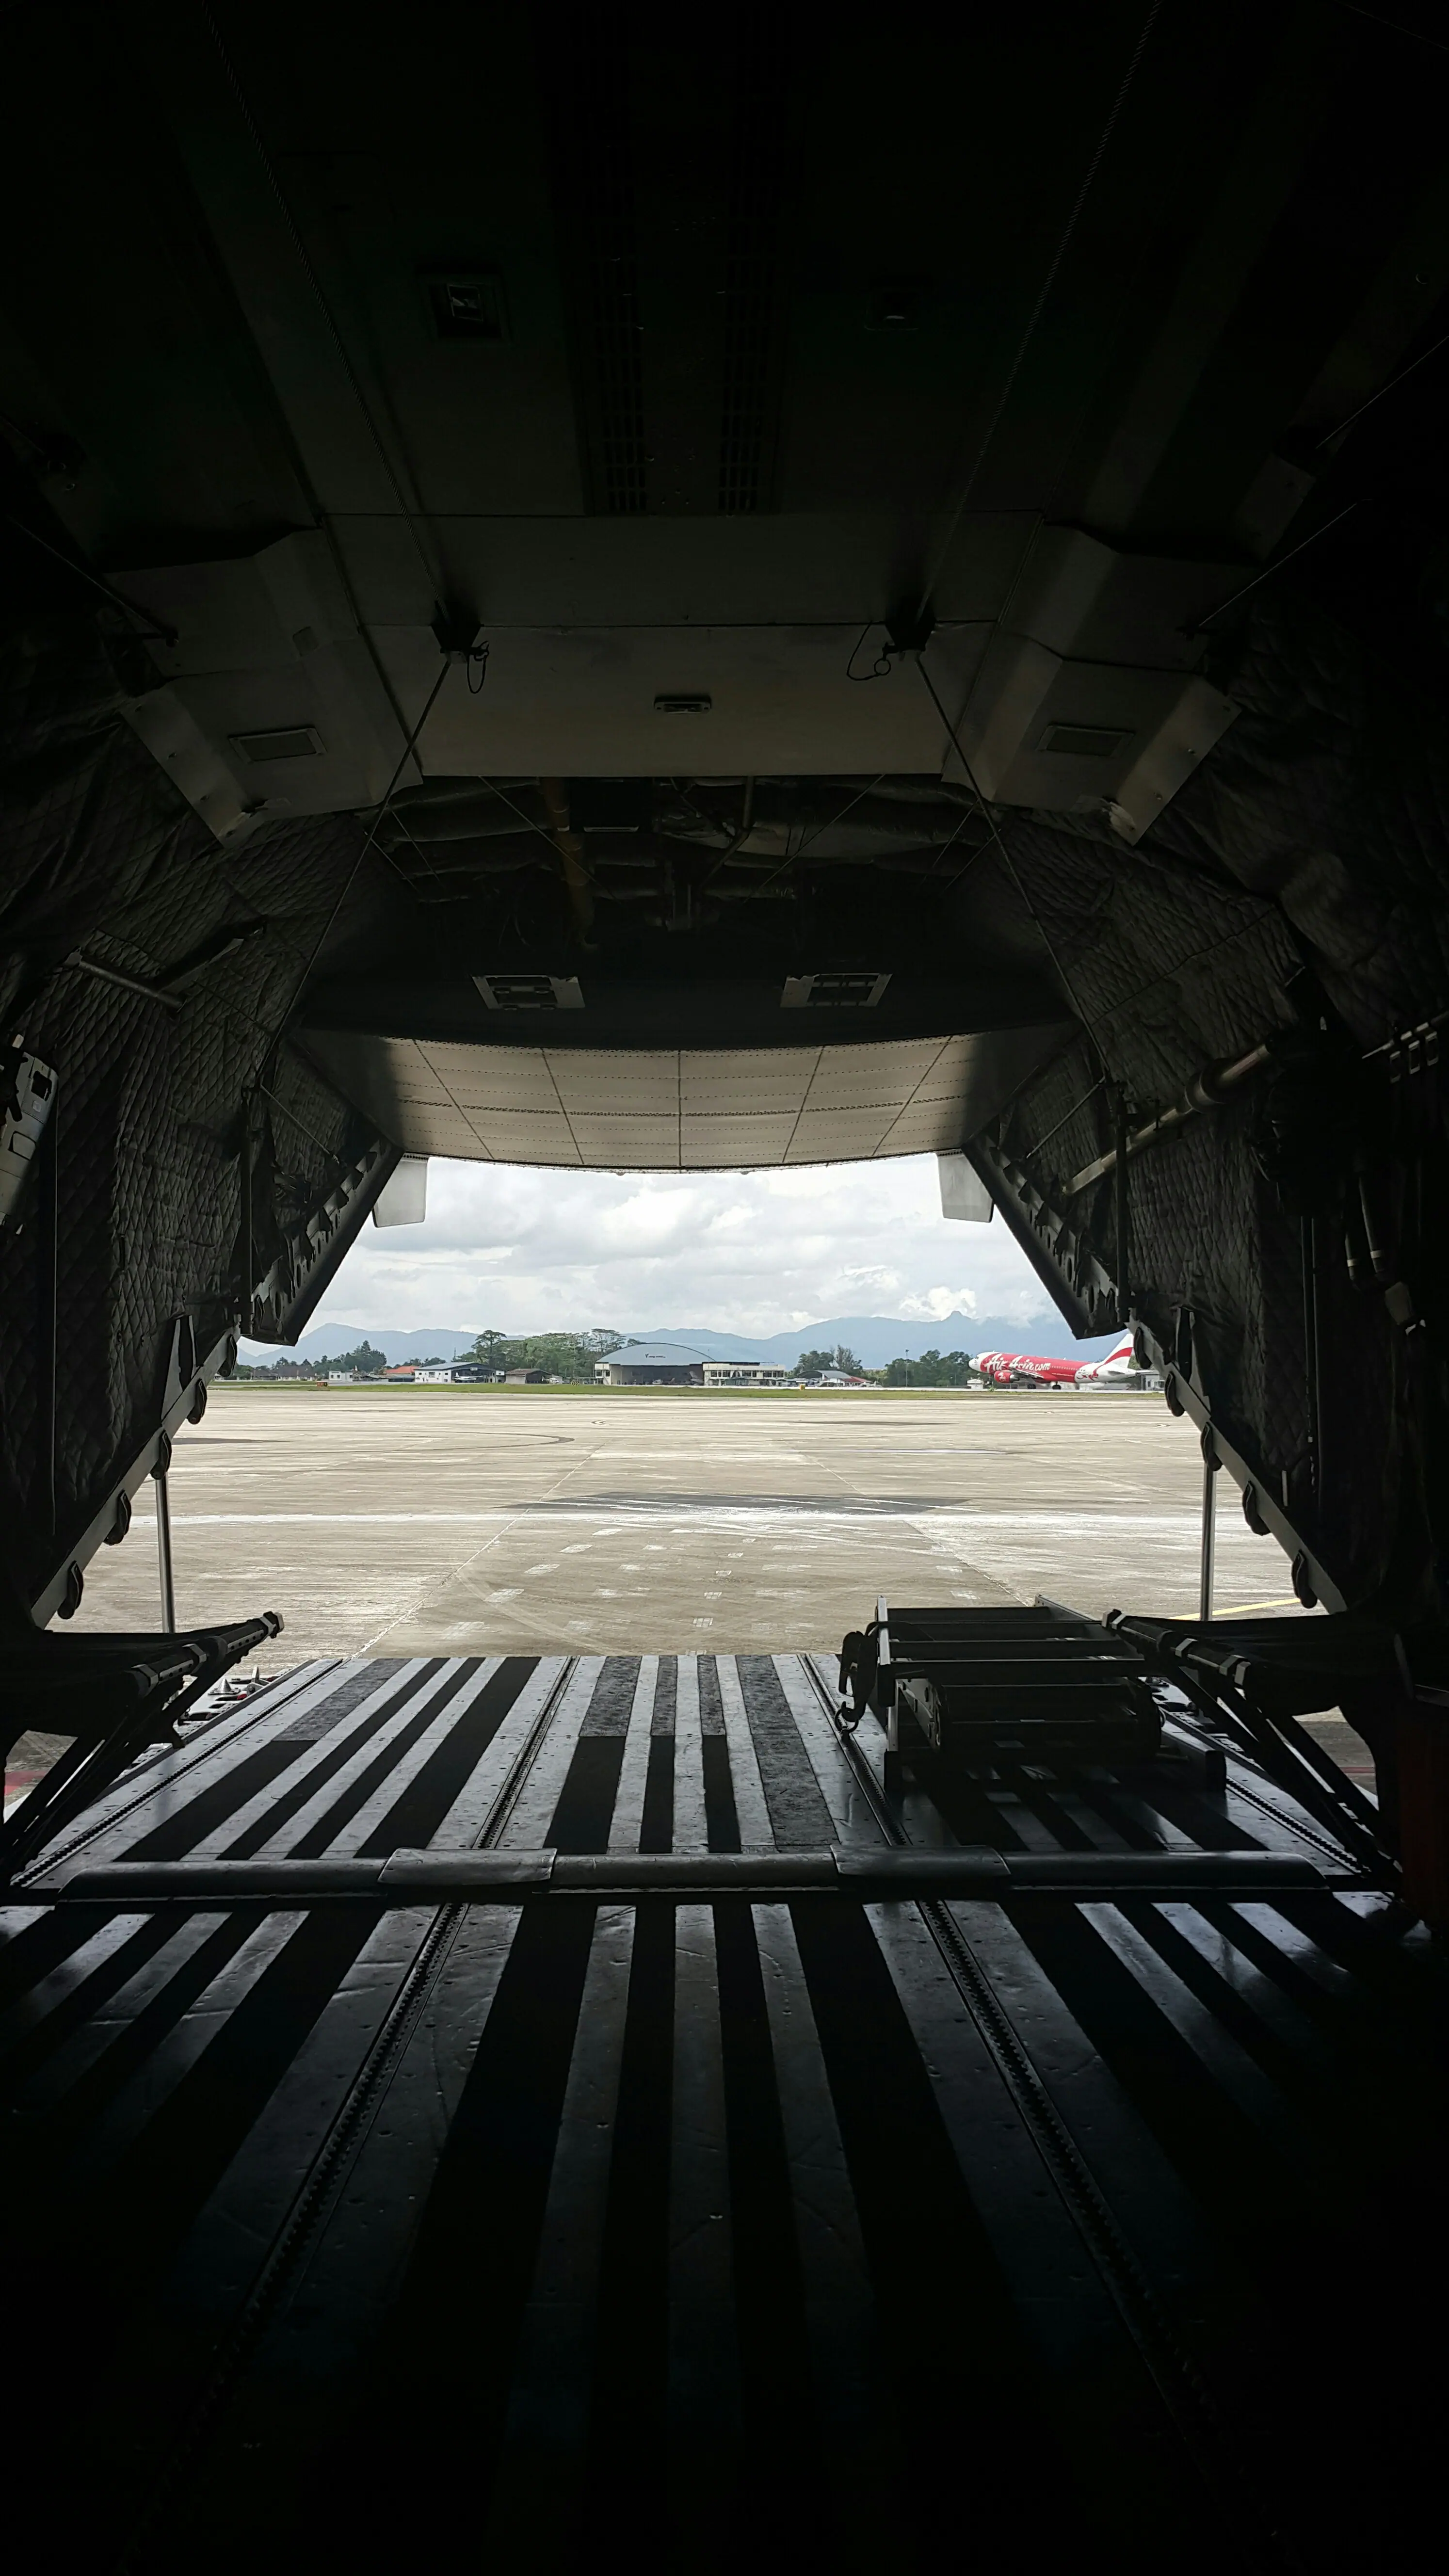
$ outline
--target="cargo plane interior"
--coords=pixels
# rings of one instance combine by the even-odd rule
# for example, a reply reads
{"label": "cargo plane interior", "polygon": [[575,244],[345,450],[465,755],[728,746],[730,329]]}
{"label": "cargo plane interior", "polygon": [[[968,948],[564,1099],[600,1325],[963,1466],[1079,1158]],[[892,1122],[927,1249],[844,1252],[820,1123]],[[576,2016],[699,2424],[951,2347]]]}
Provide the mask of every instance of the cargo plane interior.
{"label": "cargo plane interior", "polygon": [[[1449,1196],[1441,1062],[1449,944],[1449,44],[1436,11],[1294,0],[874,16],[59,0],[5,14],[0,453],[3,612],[0,1662],[7,1722],[70,1744],[5,1825],[3,2032],[21,2490],[69,2556],[117,2570],[387,2563],[434,2545],[501,2567],[956,2566],[977,2553],[1138,2569],[1401,2569],[1437,2524],[1444,2387],[1444,1934],[1449,1925]],[[944,1609],[871,1600],[835,1655],[327,1657],[231,1703],[219,1687],[277,1613],[120,1635],[70,1626],[98,1550],[119,1542],[240,1340],[294,1344],[378,1202],[429,1155],[580,1171],[777,1168],[956,1154],[1079,1337],[1130,1333],[1216,1492],[1282,1548],[1288,1616],[1174,1620],[1154,1601]],[[1300,1721],[1340,1708],[1373,1751],[1374,1794],[1336,1769]]]}

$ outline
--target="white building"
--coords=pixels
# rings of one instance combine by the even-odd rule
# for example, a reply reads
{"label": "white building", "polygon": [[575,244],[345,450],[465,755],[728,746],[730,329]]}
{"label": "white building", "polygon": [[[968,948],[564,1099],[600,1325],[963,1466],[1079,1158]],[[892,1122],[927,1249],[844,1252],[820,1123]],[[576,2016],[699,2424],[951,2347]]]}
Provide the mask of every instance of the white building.
{"label": "white building", "polygon": [[696,1385],[704,1383],[706,1354],[679,1344],[638,1341],[621,1345],[595,1362],[595,1377],[599,1383],[617,1386]]}
{"label": "white building", "polygon": [[687,1346],[662,1341],[623,1344],[596,1361],[595,1374],[597,1382],[616,1386],[679,1385],[773,1387],[786,1385],[789,1374],[784,1367],[748,1359],[717,1360]]}

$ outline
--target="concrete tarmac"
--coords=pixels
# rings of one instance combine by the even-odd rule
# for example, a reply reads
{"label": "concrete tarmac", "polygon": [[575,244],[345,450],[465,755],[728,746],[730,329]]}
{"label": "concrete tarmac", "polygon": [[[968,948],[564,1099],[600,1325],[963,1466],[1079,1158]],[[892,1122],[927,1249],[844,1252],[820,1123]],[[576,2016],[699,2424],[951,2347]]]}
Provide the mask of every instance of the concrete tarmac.
{"label": "concrete tarmac", "polygon": [[[504,1652],[700,1652],[831,1648],[873,1614],[878,1594],[902,1603],[1021,1604],[1044,1592],[1095,1614],[1112,1606],[1197,1615],[1202,1469],[1196,1434],[1155,1396],[1037,1392],[765,1395],[666,1390],[264,1388],[219,1383],[202,1423],[178,1436],[170,1482],[177,1606],[182,1627],[281,1610],[286,1631],[257,1661],[268,1672],[323,1655],[457,1656]],[[154,1500],[149,1484],[139,1492],[128,1540],[93,1557],[75,1629],[152,1629],[159,1621]],[[1218,1477],[1216,1609],[1296,1610],[1281,1549],[1248,1533],[1231,1480]],[[1316,1727],[1341,1761],[1366,1772],[1368,1752],[1339,1720]]]}
{"label": "concrete tarmac", "polygon": [[[259,1389],[219,1385],[202,1424],[179,1435],[170,1484],[180,1624],[280,1609],[287,1629],[262,1662],[269,1669],[321,1654],[455,1655],[556,1648],[591,1653],[821,1647],[871,1616],[878,1593],[910,1602],[1025,1603],[1042,1590],[1093,1612],[1116,1604],[1191,1616],[1197,1609],[1202,1464],[1194,1432],[1153,1397],[1043,1393],[757,1396],[681,1391]],[[151,1627],[157,1615],[154,1503],[143,1487],[126,1544],[93,1558],[76,1627]],[[1220,1478],[1217,1605],[1293,1604],[1282,1551],[1246,1531],[1231,1483]]]}

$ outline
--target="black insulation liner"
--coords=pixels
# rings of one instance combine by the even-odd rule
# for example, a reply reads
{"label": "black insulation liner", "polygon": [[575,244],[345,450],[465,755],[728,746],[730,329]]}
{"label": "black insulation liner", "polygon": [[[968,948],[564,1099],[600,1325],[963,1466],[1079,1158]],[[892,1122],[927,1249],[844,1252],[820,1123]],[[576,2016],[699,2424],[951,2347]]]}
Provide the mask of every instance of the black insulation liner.
{"label": "black insulation liner", "polygon": [[[1197,1374],[1217,1423],[1354,1600],[1428,1617],[1444,1611],[1440,1561],[1449,1526],[1434,1480],[1445,1424],[1443,1283],[1449,1264],[1437,1083],[1391,1086],[1386,1059],[1360,1059],[1449,1002],[1449,753],[1441,710],[1332,619],[1284,593],[1257,603],[1224,684],[1242,710],[1221,743],[1134,849],[1093,820],[1004,818],[1004,863],[1085,1029],[1025,1084],[987,1134],[1066,1224],[1057,1257],[1069,1285],[1078,1244],[1116,1280],[1117,1182],[1110,1175],[1072,1195],[1069,1180],[1116,1144],[1120,1099],[1134,1125],[1165,1109],[1201,1069],[1277,1036],[1282,1060],[1226,1104],[1130,1162],[1130,1277],[1137,1315]],[[1387,1312],[1382,1285],[1351,1286],[1343,1246],[1357,1200],[1356,1155],[1367,1170],[1425,1328],[1406,1334]],[[1317,1306],[1315,1391],[1305,1271]],[[1099,1295],[1097,1329],[1116,1322],[1115,1296]],[[1315,1014],[1328,1019],[1330,1039],[1314,1039]]]}
{"label": "black insulation liner", "polygon": [[[294,1236],[374,1135],[282,1034],[311,962],[345,894],[338,927],[366,916],[379,870],[355,816],[312,818],[260,828],[234,848],[221,847],[124,721],[120,704],[138,685],[136,645],[87,619],[47,619],[6,647],[0,669],[0,978],[5,1033],[58,1070],[53,1136],[57,1289],[54,1529],[49,1498],[47,1174],[41,1166],[0,1245],[0,1316],[4,1553],[12,1593],[31,1598],[156,1429],[176,1317],[191,1317],[199,1348],[207,1348],[238,1316],[244,1102],[252,1100],[254,1273]],[[251,935],[185,983],[179,1012],[66,965],[71,951],[155,986],[240,928]]]}
{"label": "black insulation liner", "polygon": [[[1273,1038],[1282,1059],[1232,1100],[1131,1162],[1129,1281],[1138,1315],[1195,1374],[1221,1430],[1354,1601],[1438,1616],[1449,1503],[1435,1485],[1449,1399],[1439,1358],[1449,1196],[1436,1087],[1361,1071],[1362,1055],[1449,1001],[1449,762],[1440,708],[1381,653],[1286,587],[1261,596],[1217,675],[1241,710],[1217,748],[1134,848],[1098,817],[1007,813],[952,900],[963,958],[1021,952],[1047,969],[1080,1025],[982,1136],[1042,1194],[1044,1269],[1103,1329],[1116,1323],[1117,1189],[1111,1176],[1072,1194],[1071,1179],[1116,1142],[1122,1103],[1133,1123],[1163,1110],[1201,1069]],[[276,823],[222,849],[125,724],[122,703],[155,676],[106,613],[36,622],[0,665],[0,989],[9,1029],[58,1070],[59,1370],[54,1531],[47,1488],[44,1199],[34,1187],[21,1231],[0,1236],[7,1562],[33,1592],[154,1430],[175,1317],[190,1314],[203,1342],[238,1314],[243,1134],[250,1119],[254,1279],[304,1236],[308,1217],[374,1136],[283,1033],[314,963],[385,953],[400,891],[353,815]],[[1405,1335],[1377,1287],[1350,1288],[1342,1248],[1357,1192],[1356,1161],[1368,1170],[1426,1331]],[[196,975],[177,1013],[67,967],[70,950],[154,983],[241,926],[256,934]],[[1305,1312],[1305,1220],[1312,1218],[1318,1394]]]}

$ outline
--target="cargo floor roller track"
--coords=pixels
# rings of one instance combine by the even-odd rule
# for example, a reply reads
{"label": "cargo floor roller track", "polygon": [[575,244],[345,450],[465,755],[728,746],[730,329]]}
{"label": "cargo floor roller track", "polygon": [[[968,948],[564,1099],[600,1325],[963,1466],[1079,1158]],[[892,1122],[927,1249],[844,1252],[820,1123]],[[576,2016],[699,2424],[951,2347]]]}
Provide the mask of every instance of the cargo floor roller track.
{"label": "cargo floor roller track", "polygon": [[1260,1770],[1186,1748],[1059,1778],[1037,1763],[887,1783],[882,1728],[838,1723],[834,1657],[758,1655],[312,1665],[123,1780],[49,1849],[2,1917],[11,2308],[36,2398],[16,2475],[43,2494],[76,2564],[158,2570],[469,2563],[480,2568],[955,2567],[1002,2558],[1137,2570],[1397,2566],[1432,2503],[1444,2269],[1440,1966],[1332,1838]]}

